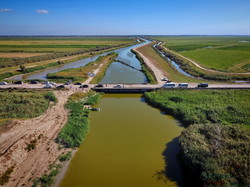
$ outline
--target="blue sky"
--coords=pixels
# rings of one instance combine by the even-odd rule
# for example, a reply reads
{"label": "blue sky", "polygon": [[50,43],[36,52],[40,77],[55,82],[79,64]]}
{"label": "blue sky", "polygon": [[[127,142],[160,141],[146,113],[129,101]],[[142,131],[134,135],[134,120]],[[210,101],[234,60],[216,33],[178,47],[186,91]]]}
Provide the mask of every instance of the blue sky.
{"label": "blue sky", "polygon": [[189,35],[193,34],[206,35],[250,35],[250,0],[66,0],[0,0],[0,35],[138,35]]}

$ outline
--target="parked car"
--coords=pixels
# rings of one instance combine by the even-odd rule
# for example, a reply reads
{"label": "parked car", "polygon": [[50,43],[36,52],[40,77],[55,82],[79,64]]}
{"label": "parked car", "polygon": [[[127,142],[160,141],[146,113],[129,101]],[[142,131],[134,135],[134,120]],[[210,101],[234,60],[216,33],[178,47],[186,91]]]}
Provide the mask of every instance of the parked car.
{"label": "parked car", "polygon": [[51,83],[49,81],[45,81],[43,82],[42,83],[42,84],[46,84],[46,85]]}
{"label": "parked car", "polygon": [[51,84],[47,84],[42,88],[52,88],[53,86]]}
{"label": "parked car", "polygon": [[172,81],[171,80],[167,80],[166,83],[171,83]]}
{"label": "parked car", "polygon": [[30,84],[38,84],[40,82],[36,81],[32,80],[34,81],[30,81]]}
{"label": "parked car", "polygon": [[52,82],[48,83],[52,85],[52,86],[56,86],[56,83]]}
{"label": "parked car", "polygon": [[161,81],[165,81],[169,80],[165,77],[161,79]]}
{"label": "parked car", "polygon": [[199,87],[208,87],[208,83],[200,83],[196,86]]}
{"label": "parked car", "polygon": [[23,84],[23,82],[21,81],[18,81],[14,82],[14,84]]}
{"label": "parked car", "polygon": [[172,88],[176,87],[176,84],[174,83],[166,83],[161,87],[164,88]]}
{"label": "parked car", "polygon": [[78,88],[89,88],[89,85],[85,84],[83,85],[82,85]]}
{"label": "parked car", "polygon": [[82,85],[82,83],[78,82],[76,83],[73,84],[75,85]]}
{"label": "parked car", "polygon": [[65,85],[60,85],[55,88],[65,88]]}
{"label": "parked car", "polygon": [[177,85],[179,86],[177,87],[182,88],[187,88],[188,87],[188,83],[181,83]]}
{"label": "parked car", "polygon": [[8,83],[4,81],[2,82],[0,82],[0,85],[7,85]]}
{"label": "parked car", "polygon": [[115,85],[114,88],[122,88],[122,86],[120,85]]}
{"label": "parked car", "polygon": [[105,87],[101,84],[99,84],[94,87]]}

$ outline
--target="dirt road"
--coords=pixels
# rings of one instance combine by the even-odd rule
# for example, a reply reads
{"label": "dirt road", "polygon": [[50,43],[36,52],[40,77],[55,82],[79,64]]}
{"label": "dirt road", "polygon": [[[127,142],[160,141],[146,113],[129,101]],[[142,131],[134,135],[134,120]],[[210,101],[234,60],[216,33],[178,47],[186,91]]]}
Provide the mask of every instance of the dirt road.
{"label": "dirt road", "polygon": [[[142,57],[144,61],[151,70],[153,71],[158,83],[159,84],[160,84],[162,79],[165,77],[165,73],[162,70],[155,66],[151,59],[148,58],[143,55],[138,49],[145,46],[144,44],[143,46],[137,47],[139,48],[134,48],[135,51]],[[152,43],[148,44],[146,45],[152,45],[150,44]]]}
{"label": "dirt road", "polygon": [[[46,113],[39,117],[27,120],[16,120],[8,127],[9,129],[4,133],[0,135],[0,169],[1,173],[5,171],[9,168],[13,166],[14,170],[11,175],[9,183],[5,185],[6,187],[21,186],[32,186],[34,179],[38,177],[43,173],[47,171],[50,164],[53,164],[57,157],[65,151],[64,149],[58,149],[58,145],[55,140],[60,130],[64,125],[67,121],[67,112],[64,107],[65,101],[66,103],[68,96],[73,92],[69,91],[58,91],[54,93],[58,99],[58,103],[47,110]],[[28,147],[32,147],[33,144],[34,148],[29,150],[28,151]]]}

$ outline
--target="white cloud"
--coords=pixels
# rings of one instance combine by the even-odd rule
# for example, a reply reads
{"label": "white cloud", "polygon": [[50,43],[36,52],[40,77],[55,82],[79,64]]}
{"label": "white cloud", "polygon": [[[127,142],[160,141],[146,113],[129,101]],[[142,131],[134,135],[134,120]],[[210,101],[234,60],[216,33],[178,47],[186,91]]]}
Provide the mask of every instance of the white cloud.
{"label": "white cloud", "polygon": [[12,12],[14,10],[5,8],[4,9],[0,9],[0,12]]}
{"label": "white cloud", "polygon": [[38,9],[35,11],[39,14],[48,14],[50,12],[48,10],[42,9]]}

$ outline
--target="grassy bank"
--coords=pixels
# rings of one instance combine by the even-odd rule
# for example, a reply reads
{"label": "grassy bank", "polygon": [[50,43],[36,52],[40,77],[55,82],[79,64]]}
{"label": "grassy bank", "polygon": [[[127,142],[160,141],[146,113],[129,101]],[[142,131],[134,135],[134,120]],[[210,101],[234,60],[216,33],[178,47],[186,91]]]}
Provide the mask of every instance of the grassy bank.
{"label": "grassy bank", "polygon": [[250,124],[250,92],[247,90],[169,90],[167,91],[161,91],[145,93],[146,101],[152,105],[161,109],[167,113],[173,115],[182,121],[188,128],[184,130],[180,137],[180,143],[184,162],[199,178],[205,186],[228,186],[235,185],[237,186],[249,184],[250,177],[248,170],[250,166],[249,160]]}
{"label": "grassy bank", "polygon": [[114,59],[117,55],[117,53],[111,53],[107,55],[99,57],[97,60],[87,64],[88,65],[77,68],[72,68],[68,69],[55,73],[51,73],[47,75],[47,78],[50,79],[60,79],[76,81],[84,81],[89,77],[88,72],[93,73],[94,70],[98,68],[101,64],[110,64]]}
{"label": "grassy bank", "polygon": [[114,53],[114,55],[110,57],[109,58],[101,67],[99,71],[91,81],[90,83],[93,84],[97,84],[102,80],[105,75],[106,72],[108,68],[114,60],[118,55],[117,53]]}
{"label": "grassy bank", "polygon": [[157,49],[163,53],[164,53],[165,57],[161,57],[166,61],[168,61],[167,57],[168,58],[171,59],[171,60],[176,62],[180,67],[183,70],[189,74],[195,77],[198,77],[209,80],[222,81],[241,80],[250,80],[250,75],[238,74],[228,74],[216,72],[211,72],[203,70],[199,68],[192,63],[185,59],[179,56],[178,56],[170,51],[169,50],[167,51],[163,48],[161,46],[157,46]]}
{"label": "grassy bank", "polygon": [[142,72],[146,75],[148,83],[153,84],[157,84],[157,81],[153,71],[151,69],[144,61],[142,57],[134,50],[132,48],[131,52],[135,54],[137,59],[140,61],[142,68]]}
{"label": "grassy bank", "polygon": [[100,94],[94,92],[90,92],[87,96],[85,93],[76,93],[74,94],[70,97],[68,102],[65,107],[69,109],[70,113],[69,112],[68,120],[67,124],[63,127],[59,134],[57,138],[57,142],[68,148],[70,148],[79,147],[85,138],[88,133],[89,129],[89,120],[88,122],[89,109],[84,108],[82,104],[93,104],[97,102],[101,96]]}

